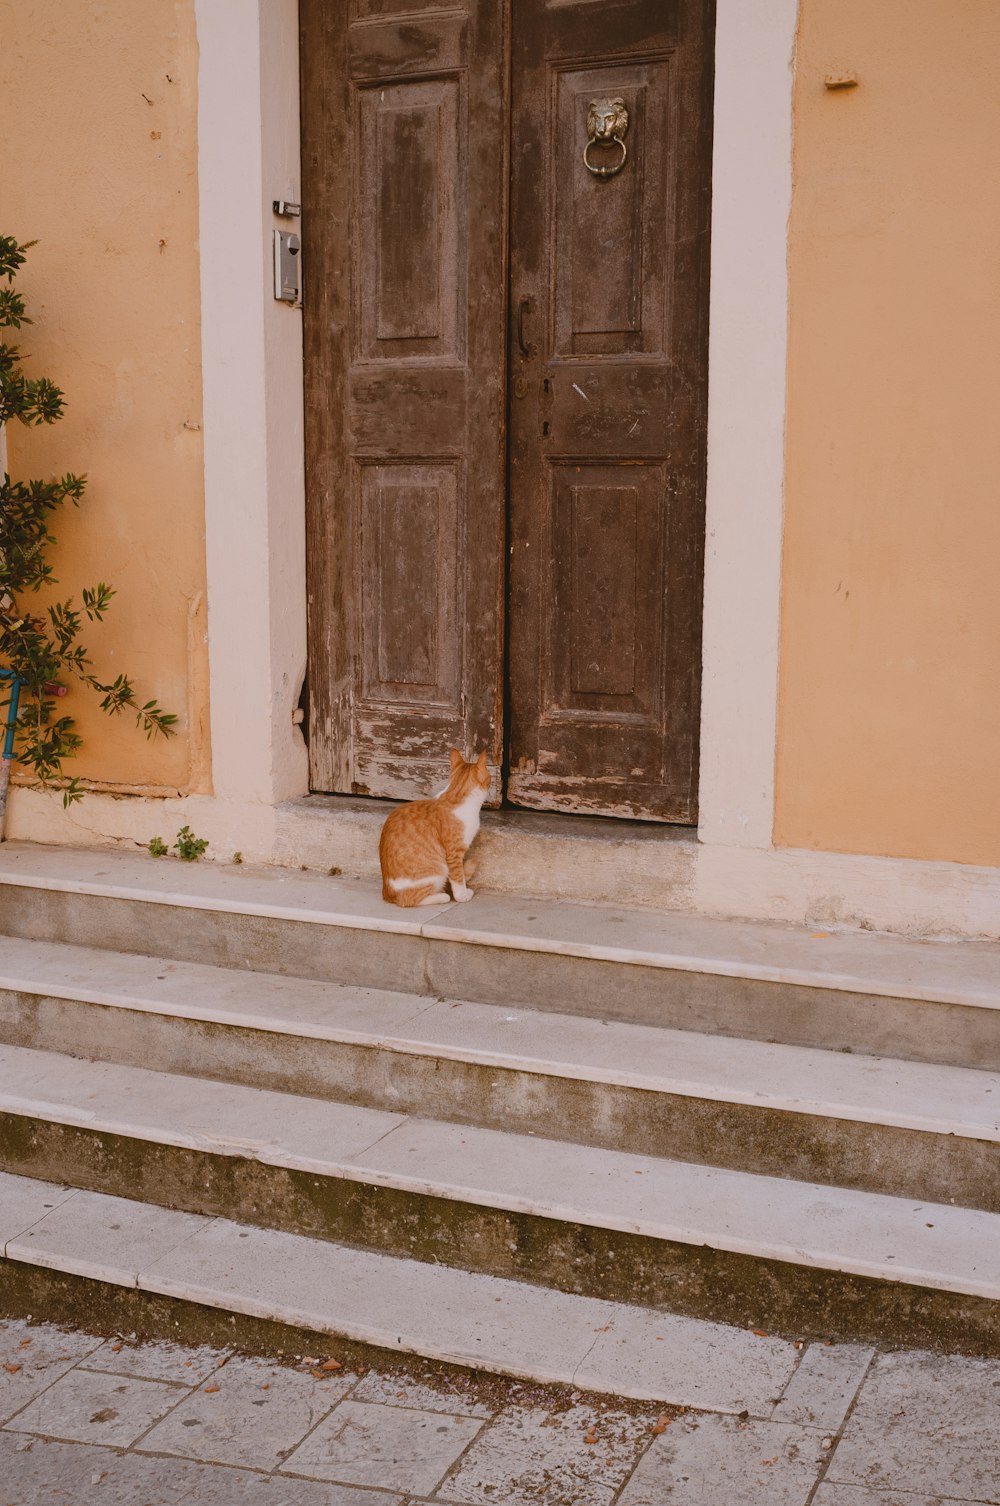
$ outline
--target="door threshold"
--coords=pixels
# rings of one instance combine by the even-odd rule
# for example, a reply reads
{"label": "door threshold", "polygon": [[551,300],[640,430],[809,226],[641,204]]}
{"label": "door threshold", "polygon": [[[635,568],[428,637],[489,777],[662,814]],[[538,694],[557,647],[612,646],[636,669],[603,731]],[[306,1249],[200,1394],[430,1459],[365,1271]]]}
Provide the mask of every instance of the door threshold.
{"label": "door threshold", "polygon": [[[498,808],[484,808],[481,813],[482,830],[506,831],[610,841],[635,840],[691,842],[697,840],[697,826],[555,811],[540,811],[510,806]],[[403,802],[397,800],[337,794],[312,793],[286,803],[283,808],[321,811],[330,816],[342,812],[356,818],[384,819],[394,807]]]}
{"label": "door threshold", "polygon": [[500,830],[524,831],[565,838],[573,837],[591,841],[648,841],[658,843],[669,841],[691,842],[697,840],[697,826],[668,824],[662,822],[623,819],[612,817],[536,811],[511,807],[482,812],[482,826]]}

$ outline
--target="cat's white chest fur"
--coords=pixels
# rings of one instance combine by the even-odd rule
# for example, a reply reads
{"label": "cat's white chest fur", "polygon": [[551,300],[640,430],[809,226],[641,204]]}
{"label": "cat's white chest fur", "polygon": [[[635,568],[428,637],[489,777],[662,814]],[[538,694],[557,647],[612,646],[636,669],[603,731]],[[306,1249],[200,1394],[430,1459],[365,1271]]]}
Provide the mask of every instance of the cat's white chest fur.
{"label": "cat's white chest fur", "polygon": [[452,808],[452,813],[462,826],[464,847],[468,849],[478,832],[480,825],[480,810],[486,793],[480,790],[476,790],[471,792],[458,804]]}

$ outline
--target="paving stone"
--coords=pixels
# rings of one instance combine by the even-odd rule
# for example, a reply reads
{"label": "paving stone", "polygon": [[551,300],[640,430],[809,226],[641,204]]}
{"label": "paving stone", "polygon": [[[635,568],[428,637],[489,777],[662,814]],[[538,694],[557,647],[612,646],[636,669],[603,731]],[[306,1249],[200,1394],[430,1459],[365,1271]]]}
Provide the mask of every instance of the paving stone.
{"label": "paving stone", "polygon": [[33,1326],[21,1321],[5,1321],[0,1325],[0,1424],[5,1422],[101,1344],[100,1339],[81,1333],[64,1333],[52,1325]]}
{"label": "paving stone", "polygon": [[170,1343],[140,1343],[110,1339],[86,1358],[85,1368],[193,1386],[205,1380],[227,1359],[229,1351],[204,1347],[192,1348]]}
{"label": "paving stone", "polygon": [[3,1506],[129,1506],[239,1506],[402,1506],[402,1497],[378,1491],[362,1491],[325,1484],[263,1476],[230,1467],[131,1453],[125,1455],[99,1446],[18,1438],[0,1433],[0,1469]]}
{"label": "paving stone", "polygon": [[1000,1504],[1000,1362],[909,1352],[880,1355],[873,1365],[827,1472],[831,1483],[864,1485],[873,1489],[943,1496]]}
{"label": "paving stone", "polygon": [[318,1381],[310,1374],[291,1370],[254,1359],[233,1358],[183,1401],[179,1407],[141,1442],[143,1450],[267,1470],[273,1469],[341,1398],[348,1386],[342,1379]]}
{"label": "paving stone", "polygon": [[79,1443],[53,1442],[41,1439],[17,1439],[14,1434],[0,1434],[0,1498],[5,1506],[104,1506],[175,1506],[190,1500],[186,1466],[179,1470],[176,1461],[148,1459],[137,1455],[124,1456],[110,1449]]}
{"label": "paving stone", "polygon": [[828,1345],[813,1343],[806,1350],[796,1371],[773,1413],[774,1420],[817,1428],[826,1433],[834,1433],[839,1430],[875,1353],[874,1349],[860,1346]]}
{"label": "paving stone", "polygon": [[508,1408],[488,1426],[465,1455],[455,1473],[440,1486],[434,1498],[466,1506],[552,1506],[608,1506],[634,1466],[642,1449],[648,1444],[656,1412],[637,1417],[621,1412],[600,1412],[578,1403],[565,1411],[553,1412],[517,1407]]}
{"label": "paving stone", "polygon": [[739,1413],[745,1410],[765,1418],[796,1367],[798,1354],[790,1342],[729,1326],[666,1314],[656,1314],[622,1305],[616,1308],[606,1328],[602,1326],[591,1348],[573,1376],[575,1386],[638,1399],[653,1397],[672,1404]]}
{"label": "paving stone", "polygon": [[59,1439],[128,1447],[185,1395],[180,1387],[164,1383],[74,1369],[55,1382],[6,1425],[10,1431],[35,1433]]}
{"label": "paving stone", "polygon": [[916,1495],[894,1491],[883,1492],[855,1486],[833,1484],[825,1482],[819,1487],[811,1506],[975,1506],[975,1503],[964,1502],[951,1497]]}
{"label": "paving stone", "polygon": [[429,1412],[436,1412],[487,1419],[496,1411],[459,1390],[438,1390],[428,1385],[412,1379],[404,1374],[380,1373],[371,1370],[363,1377],[351,1392],[351,1400],[406,1407]]}
{"label": "paving stone", "polygon": [[816,1432],[784,1424],[740,1419],[726,1416],[707,1415],[699,1418],[677,1418],[644,1455],[620,1498],[619,1506],[662,1506],[667,1499],[671,1506],[787,1506],[804,1506],[826,1456]]}
{"label": "paving stone", "polygon": [[[402,1506],[403,1497],[397,1494],[272,1475],[265,1478],[222,1465],[200,1464],[186,1467],[198,1472],[191,1495],[184,1498],[187,1506]],[[102,1502],[95,1502],[95,1506],[103,1506]]]}
{"label": "paving stone", "polygon": [[415,1493],[430,1493],[484,1424],[478,1419],[408,1408],[373,1405],[349,1399],[341,1404],[284,1464],[287,1472],[354,1485],[380,1486]]}

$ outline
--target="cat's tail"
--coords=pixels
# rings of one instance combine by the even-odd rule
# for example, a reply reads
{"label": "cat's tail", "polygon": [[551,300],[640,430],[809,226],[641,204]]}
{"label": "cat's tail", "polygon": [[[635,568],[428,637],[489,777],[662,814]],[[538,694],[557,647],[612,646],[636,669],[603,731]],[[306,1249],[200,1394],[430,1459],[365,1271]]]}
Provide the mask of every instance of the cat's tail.
{"label": "cat's tail", "polygon": [[409,908],[423,905],[446,904],[450,902],[450,894],[435,882],[399,890],[391,889],[388,883],[383,883],[383,899],[404,908]]}
{"label": "cat's tail", "polygon": [[446,875],[429,874],[413,878],[396,878],[383,873],[382,896],[384,901],[405,908],[410,908],[424,904],[447,903],[450,897],[445,888]]}

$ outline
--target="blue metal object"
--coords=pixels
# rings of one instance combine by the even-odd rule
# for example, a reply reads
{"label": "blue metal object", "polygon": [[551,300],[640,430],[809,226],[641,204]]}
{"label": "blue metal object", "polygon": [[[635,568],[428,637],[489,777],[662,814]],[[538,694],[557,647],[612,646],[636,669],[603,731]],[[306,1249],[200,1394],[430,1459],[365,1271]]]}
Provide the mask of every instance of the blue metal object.
{"label": "blue metal object", "polygon": [[10,695],[8,703],[2,758],[0,762],[0,841],[3,841],[8,788],[11,770],[14,759],[14,746],[21,688],[24,682],[13,670],[0,669],[0,684],[7,682],[10,686]]}
{"label": "blue metal object", "polygon": [[20,692],[23,681],[15,672],[10,670],[0,669],[0,681],[11,681],[11,696],[8,707],[3,753],[3,759],[13,758],[15,729],[18,713]]}

